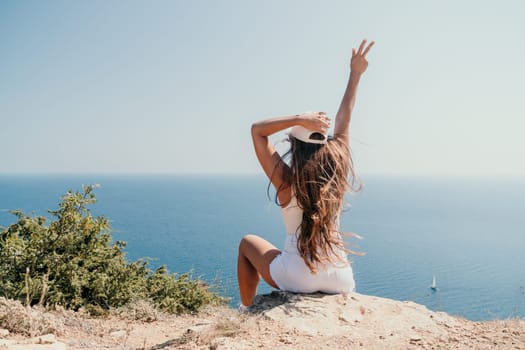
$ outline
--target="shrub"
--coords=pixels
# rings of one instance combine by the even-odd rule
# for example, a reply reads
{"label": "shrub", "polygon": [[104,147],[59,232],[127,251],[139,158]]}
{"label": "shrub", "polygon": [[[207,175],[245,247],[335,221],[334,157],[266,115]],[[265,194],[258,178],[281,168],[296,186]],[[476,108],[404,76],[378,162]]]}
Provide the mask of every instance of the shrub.
{"label": "shrub", "polygon": [[18,210],[12,212],[17,218],[17,222],[0,231],[0,295],[23,301],[29,305],[62,305],[70,309],[76,310],[81,307],[99,313],[114,307],[119,307],[136,300],[146,300],[161,309],[172,313],[195,312],[205,305],[224,302],[224,299],[208,289],[202,281],[192,278],[190,273],[180,275],[170,274],[164,266],[152,271],[148,266],[148,261],[143,259],[133,262],[126,261],[124,250],[125,242],[117,241],[113,243],[108,219],[103,216],[93,217],[87,206],[96,203],[94,186],[84,186],[82,192],[68,191],[63,197],[58,209],[49,212],[54,219],[50,224],[46,226],[46,218],[39,216],[27,215]]}

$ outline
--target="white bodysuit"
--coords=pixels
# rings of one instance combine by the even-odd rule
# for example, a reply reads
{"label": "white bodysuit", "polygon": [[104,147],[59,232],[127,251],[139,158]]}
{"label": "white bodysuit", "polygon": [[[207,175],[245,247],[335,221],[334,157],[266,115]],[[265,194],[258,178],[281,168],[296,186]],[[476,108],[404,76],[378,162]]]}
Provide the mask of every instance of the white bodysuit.
{"label": "white bodysuit", "polygon": [[318,265],[316,273],[312,273],[300,255],[297,246],[297,237],[300,235],[299,228],[302,221],[303,211],[298,205],[295,196],[292,196],[291,202],[287,206],[282,208],[282,214],[287,233],[284,248],[281,254],[276,257],[271,263],[269,267],[271,276],[277,285],[281,290],[299,293],[306,293],[321,292],[333,294],[341,293],[345,293],[355,290],[355,284],[352,269],[343,250],[336,248],[341,258],[326,266]]}

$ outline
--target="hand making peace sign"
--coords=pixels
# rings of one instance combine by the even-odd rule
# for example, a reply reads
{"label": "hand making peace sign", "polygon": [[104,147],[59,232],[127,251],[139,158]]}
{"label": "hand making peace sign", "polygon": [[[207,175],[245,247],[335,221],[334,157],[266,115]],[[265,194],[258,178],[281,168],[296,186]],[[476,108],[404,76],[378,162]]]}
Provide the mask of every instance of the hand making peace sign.
{"label": "hand making peace sign", "polygon": [[350,66],[352,72],[360,74],[366,71],[368,66],[368,62],[366,56],[371,48],[375,43],[374,41],[370,42],[365,48],[367,41],[365,38],[361,43],[357,51],[354,47],[352,50],[352,56]]}

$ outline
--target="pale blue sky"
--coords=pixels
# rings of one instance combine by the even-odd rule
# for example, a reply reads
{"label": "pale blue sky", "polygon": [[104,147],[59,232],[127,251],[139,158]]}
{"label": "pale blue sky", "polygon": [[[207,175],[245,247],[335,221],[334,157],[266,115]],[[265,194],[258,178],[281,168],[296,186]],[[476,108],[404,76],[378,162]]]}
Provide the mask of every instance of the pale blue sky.
{"label": "pale blue sky", "polygon": [[254,173],[260,171],[252,150],[249,128],[253,120],[317,109],[335,115],[345,86],[351,49],[364,37],[378,42],[369,55],[370,66],[362,80],[352,123],[352,146],[358,173],[400,174],[525,175],[525,87],[525,5],[524,1],[423,0],[373,1],[2,1],[0,5],[0,173],[82,172],[99,173]]}

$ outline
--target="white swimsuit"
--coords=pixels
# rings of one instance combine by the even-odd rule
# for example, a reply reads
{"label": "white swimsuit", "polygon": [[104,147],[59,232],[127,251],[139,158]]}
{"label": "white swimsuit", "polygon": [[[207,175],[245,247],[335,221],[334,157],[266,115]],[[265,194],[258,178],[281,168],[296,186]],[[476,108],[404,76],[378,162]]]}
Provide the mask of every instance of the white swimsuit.
{"label": "white swimsuit", "polygon": [[352,269],[347,260],[346,253],[339,249],[338,253],[343,261],[338,260],[330,265],[326,266],[318,265],[316,274],[312,273],[300,255],[297,246],[297,237],[300,235],[299,228],[302,221],[303,210],[298,206],[295,196],[292,196],[292,200],[287,206],[282,208],[282,214],[287,233],[284,248],[281,254],[276,257],[271,263],[269,267],[271,276],[279,288],[282,290],[299,293],[306,293],[321,292],[333,294],[342,293],[346,293],[355,290],[355,284]]}

